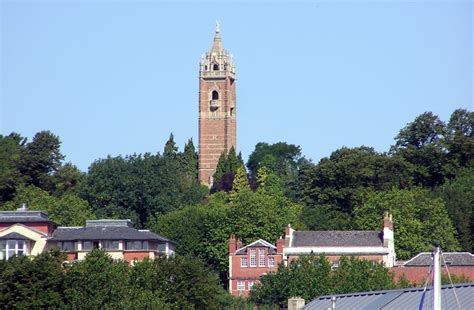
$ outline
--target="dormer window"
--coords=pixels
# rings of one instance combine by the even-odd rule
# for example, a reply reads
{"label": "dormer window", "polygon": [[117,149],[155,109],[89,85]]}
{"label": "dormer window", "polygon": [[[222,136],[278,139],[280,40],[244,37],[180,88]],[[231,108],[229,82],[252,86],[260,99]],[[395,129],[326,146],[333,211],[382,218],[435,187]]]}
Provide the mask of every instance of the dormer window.
{"label": "dormer window", "polygon": [[214,64],[213,67],[213,71],[219,71],[219,65],[218,64]]}
{"label": "dormer window", "polygon": [[219,99],[219,95],[217,91],[215,89],[212,93],[212,100],[217,100]]}

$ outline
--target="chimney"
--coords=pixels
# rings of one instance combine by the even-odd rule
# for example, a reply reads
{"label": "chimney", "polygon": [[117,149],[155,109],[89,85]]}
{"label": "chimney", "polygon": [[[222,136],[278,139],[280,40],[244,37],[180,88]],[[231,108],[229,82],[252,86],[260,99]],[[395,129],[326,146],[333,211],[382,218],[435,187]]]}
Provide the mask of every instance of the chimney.
{"label": "chimney", "polygon": [[283,250],[285,245],[285,239],[281,238],[279,238],[278,240],[277,238],[276,244],[277,250],[277,254],[283,254]]}
{"label": "chimney", "polygon": [[387,228],[393,231],[393,226],[392,215],[388,212],[386,211],[384,214],[384,226],[383,224],[384,229]]}
{"label": "chimney", "polygon": [[18,211],[28,211],[28,209],[26,203],[22,203],[21,207],[16,210]]}
{"label": "chimney", "polygon": [[383,247],[388,250],[388,255],[383,259],[385,267],[393,267],[395,264],[396,257],[394,245],[394,230],[393,226],[392,215],[388,212],[384,213],[383,229],[382,233],[383,237]]}
{"label": "chimney", "polygon": [[236,241],[236,247],[237,251],[238,249],[242,248],[242,241],[241,240],[237,238]]}
{"label": "chimney", "polygon": [[229,240],[229,255],[233,255],[235,253],[236,249],[236,239],[234,234],[231,234]]}

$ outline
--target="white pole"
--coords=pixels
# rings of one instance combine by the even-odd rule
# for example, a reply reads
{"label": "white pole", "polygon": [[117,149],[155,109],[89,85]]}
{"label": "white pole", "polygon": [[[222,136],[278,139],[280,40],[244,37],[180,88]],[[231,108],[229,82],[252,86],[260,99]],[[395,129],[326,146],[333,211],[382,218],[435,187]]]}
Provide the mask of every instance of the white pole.
{"label": "white pole", "polygon": [[433,279],[433,309],[436,310],[441,310],[441,274],[440,253],[440,248],[436,247],[433,257],[434,274]]}

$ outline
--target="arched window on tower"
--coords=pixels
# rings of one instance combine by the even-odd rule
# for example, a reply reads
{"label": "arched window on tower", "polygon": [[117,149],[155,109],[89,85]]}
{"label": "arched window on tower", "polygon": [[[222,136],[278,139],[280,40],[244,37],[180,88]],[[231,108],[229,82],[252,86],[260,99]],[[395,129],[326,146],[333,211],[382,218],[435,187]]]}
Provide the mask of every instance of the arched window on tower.
{"label": "arched window on tower", "polygon": [[215,89],[212,93],[212,100],[217,100],[219,99],[219,95],[217,91]]}
{"label": "arched window on tower", "polygon": [[218,64],[214,64],[213,67],[213,71],[219,71],[219,65]]}

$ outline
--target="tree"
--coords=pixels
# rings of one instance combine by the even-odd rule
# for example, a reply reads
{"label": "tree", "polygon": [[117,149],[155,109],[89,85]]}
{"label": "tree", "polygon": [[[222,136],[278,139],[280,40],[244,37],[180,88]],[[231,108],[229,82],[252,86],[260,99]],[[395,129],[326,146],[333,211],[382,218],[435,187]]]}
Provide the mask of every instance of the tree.
{"label": "tree", "polygon": [[[474,113],[464,109],[456,109],[451,115],[446,132],[446,142],[449,152],[448,156],[453,169],[457,169],[461,167],[465,167],[472,163],[474,159]],[[455,174],[455,171],[451,172]]]}
{"label": "tree", "polygon": [[474,245],[474,212],[473,208],[474,204],[474,167],[467,167],[459,170],[456,178],[445,183],[434,190],[434,196],[442,199],[443,200],[449,215],[456,228],[459,242],[463,251],[472,252]]}
{"label": "tree", "polygon": [[54,197],[43,190],[34,186],[22,186],[18,188],[14,198],[4,205],[6,210],[15,210],[25,203],[30,210],[38,210],[47,212],[50,219],[60,226],[80,226],[84,225],[86,220],[95,218],[94,214],[86,201],[73,194],[67,194],[60,197]]}
{"label": "tree", "polygon": [[213,176],[213,184],[211,189],[211,193],[222,191],[229,192],[232,188],[234,177],[237,171],[243,164],[242,159],[238,156],[236,154],[234,147],[231,147],[228,154],[223,153],[220,157],[217,164],[215,172]]}
{"label": "tree", "polygon": [[301,147],[283,142],[271,144],[261,142],[256,144],[255,149],[249,157],[247,164],[250,174],[255,177],[259,168],[265,167],[270,171],[272,171],[280,180],[287,196],[295,200],[299,194],[299,190],[297,181],[299,169],[308,161],[301,156]]}
{"label": "tree", "polygon": [[[202,259],[217,272],[219,273],[222,283],[227,284],[228,258],[228,242],[230,234],[235,234],[245,243],[249,243],[261,238],[272,242],[280,236],[289,223],[296,228],[300,227],[299,220],[301,207],[284,196],[275,196],[268,193],[254,192],[247,190],[237,192],[231,202],[227,193],[218,192],[210,196],[208,203],[204,205],[190,206],[156,217],[150,224],[149,228],[154,231],[173,240],[177,243],[176,254],[188,254],[196,256]],[[175,223],[182,223],[178,227]]]}
{"label": "tree", "polygon": [[129,290],[129,286],[130,270],[126,262],[114,262],[112,258],[102,250],[96,249],[87,255],[85,260],[77,262],[71,265],[66,272],[65,283],[64,298],[67,304],[72,305],[73,308],[90,309],[105,309],[120,308],[122,300],[127,298]]}
{"label": "tree", "polygon": [[175,158],[177,156],[178,148],[174,140],[174,136],[171,132],[168,140],[165,145],[163,153],[163,157],[167,158],[167,157],[171,158]]}
{"label": "tree", "polygon": [[234,178],[231,193],[230,191],[231,199],[233,199],[240,192],[245,191],[249,191],[250,189],[247,177],[247,174],[245,170],[244,166],[240,166],[237,170]]}
{"label": "tree", "polygon": [[34,135],[32,142],[25,145],[25,147],[21,149],[21,156],[19,165],[21,174],[27,177],[27,184],[34,185],[43,189],[48,189],[51,185],[50,175],[58,170],[64,157],[61,153],[60,148],[61,143],[58,136],[54,135],[49,131],[41,131]]}
{"label": "tree", "polygon": [[[300,174],[300,187],[302,192],[301,199],[308,208],[317,208],[322,205],[331,206],[333,211],[342,212],[351,215],[355,207],[363,203],[364,193],[368,190],[388,190],[393,187],[402,188],[410,187],[411,181],[411,165],[398,157],[392,157],[385,154],[377,153],[373,148],[363,147],[349,148],[344,147],[333,152],[329,158],[324,158],[316,165],[306,165]],[[307,222],[308,227],[315,224]]]}
{"label": "tree", "polygon": [[72,193],[77,194],[78,190],[82,183],[85,179],[85,174],[81,171],[74,165],[70,163],[67,163],[58,168],[58,169],[51,177],[52,188],[49,190],[54,196],[58,197],[68,193]]}
{"label": "tree", "polygon": [[65,255],[57,250],[52,251],[40,254],[32,259],[28,257],[24,256],[10,258],[8,261],[0,261],[0,303],[4,309],[61,309],[66,306],[62,298],[62,294],[64,287],[64,273],[61,264],[65,259]]}
{"label": "tree", "polygon": [[11,199],[13,196],[17,187],[25,181],[19,169],[19,167],[21,156],[21,150],[27,139],[22,137],[16,133],[12,133],[7,136],[0,135],[0,202],[0,206],[5,202]]}
{"label": "tree", "polygon": [[198,174],[198,155],[195,149],[192,138],[188,140],[188,141],[185,145],[182,157],[183,167],[184,165],[184,170],[188,176],[194,180],[197,180]]}
{"label": "tree", "polygon": [[432,241],[438,241],[442,249],[446,251],[455,251],[459,250],[459,244],[455,237],[455,230],[446,210],[444,203],[441,199],[432,199],[430,191],[418,188],[410,190],[400,190],[394,189],[390,191],[382,192],[369,192],[366,197],[364,204],[355,209],[355,223],[358,228],[364,230],[376,230],[380,229],[381,223],[381,216],[386,210],[393,215],[396,253],[398,259],[408,259],[423,251],[429,251],[432,247]]}
{"label": "tree", "polygon": [[417,185],[433,187],[443,182],[444,177],[448,175],[446,168],[446,151],[444,145],[444,138],[446,130],[445,125],[439,118],[431,112],[426,112],[416,117],[414,121],[406,125],[399,133],[395,139],[396,143],[391,149],[391,153],[401,156],[415,167],[414,174],[414,180]]}

